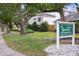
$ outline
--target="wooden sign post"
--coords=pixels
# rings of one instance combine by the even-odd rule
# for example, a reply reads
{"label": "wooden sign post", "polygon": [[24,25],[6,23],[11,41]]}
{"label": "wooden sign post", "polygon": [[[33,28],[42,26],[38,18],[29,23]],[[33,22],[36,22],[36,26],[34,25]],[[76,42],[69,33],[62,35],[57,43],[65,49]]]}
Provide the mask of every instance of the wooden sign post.
{"label": "wooden sign post", "polygon": [[72,45],[76,44],[75,43],[75,23],[73,22],[62,22],[58,21],[56,25],[58,26],[56,26],[57,28],[57,49],[59,49],[59,44],[60,38],[64,38],[71,37],[72,39]]}

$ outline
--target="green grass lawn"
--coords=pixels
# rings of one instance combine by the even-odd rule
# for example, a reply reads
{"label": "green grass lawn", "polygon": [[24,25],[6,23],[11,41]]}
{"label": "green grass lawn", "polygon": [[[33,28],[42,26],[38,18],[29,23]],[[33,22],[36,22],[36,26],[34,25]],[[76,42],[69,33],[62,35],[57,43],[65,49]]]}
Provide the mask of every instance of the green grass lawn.
{"label": "green grass lawn", "polygon": [[[4,34],[3,36],[5,40],[9,47],[10,47],[16,50],[17,51],[18,51],[27,55],[42,55],[40,56],[45,55],[47,55],[47,53],[43,51],[44,49],[45,48],[50,45],[53,44],[57,43],[55,42],[57,41],[49,41],[46,39],[56,37],[56,33],[52,32],[36,32],[25,35],[19,35],[18,32],[15,32],[11,34]],[[76,34],[76,38],[79,38],[79,34]]]}
{"label": "green grass lawn", "polygon": [[10,34],[4,34],[3,36],[6,42],[9,46],[10,47],[16,50],[17,51],[21,52],[27,55],[42,55],[40,56],[44,55],[47,55],[47,53],[43,51],[44,49],[45,48],[50,45],[53,44],[55,44],[55,41],[47,41],[48,38],[52,38],[56,36],[56,34],[52,32],[33,32],[35,33],[31,33],[26,35],[20,35],[16,33]]}

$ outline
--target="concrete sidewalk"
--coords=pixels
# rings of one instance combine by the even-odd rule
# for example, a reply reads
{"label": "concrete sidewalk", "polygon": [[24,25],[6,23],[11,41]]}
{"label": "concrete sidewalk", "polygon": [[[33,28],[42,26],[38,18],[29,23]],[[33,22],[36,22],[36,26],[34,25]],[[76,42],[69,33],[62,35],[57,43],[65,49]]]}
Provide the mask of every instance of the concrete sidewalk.
{"label": "concrete sidewalk", "polygon": [[2,32],[0,32],[0,56],[25,56],[25,55],[13,50],[14,49],[9,48],[5,42],[2,36]]}

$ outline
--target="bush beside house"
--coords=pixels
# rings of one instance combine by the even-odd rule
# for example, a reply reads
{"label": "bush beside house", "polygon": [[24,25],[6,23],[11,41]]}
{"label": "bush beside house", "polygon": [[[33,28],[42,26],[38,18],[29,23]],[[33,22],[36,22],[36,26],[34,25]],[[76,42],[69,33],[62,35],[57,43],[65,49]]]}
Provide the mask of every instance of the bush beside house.
{"label": "bush beside house", "polygon": [[47,22],[42,23],[39,25],[35,24],[37,23],[35,21],[32,25],[28,25],[27,29],[32,29],[30,30],[37,31],[44,32],[48,31],[48,26],[49,26]]}
{"label": "bush beside house", "polygon": [[40,26],[36,24],[36,23],[35,21],[32,25],[28,24],[27,29],[30,29],[34,31],[38,31],[39,27]]}
{"label": "bush beside house", "polygon": [[44,32],[48,31],[48,26],[49,26],[47,22],[43,22],[45,23],[41,23],[39,30],[40,32]]}
{"label": "bush beside house", "polygon": [[35,30],[33,31],[38,31],[39,27],[40,26],[36,24],[38,23],[34,22],[31,26],[31,29]]}

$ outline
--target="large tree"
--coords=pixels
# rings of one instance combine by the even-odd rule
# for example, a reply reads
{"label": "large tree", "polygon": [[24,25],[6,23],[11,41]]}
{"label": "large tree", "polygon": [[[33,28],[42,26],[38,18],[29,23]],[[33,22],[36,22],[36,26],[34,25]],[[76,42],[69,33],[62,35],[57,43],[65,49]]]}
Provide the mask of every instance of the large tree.
{"label": "large tree", "polygon": [[22,3],[22,4],[17,3],[19,4],[0,4],[0,17],[1,23],[3,23],[7,25],[8,28],[9,24],[11,24],[11,22],[15,22],[18,26],[19,24],[20,29],[20,33],[21,35],[25,34],[25,28],[27,25],[28,19],[30,19],[34,14],[35,16],[35,12],[37,12],[37,8],[36,10],[32,5],[28,4],[23,3],[25,4]]}
{"label": "large tree", "polygon": [[[8,28],[9,30],[9,25],[11,25],[11,24],[14,19],[14,18],[18,17],[17,19],[19,23],[18,22],[20,29],[20,34],[25,34],[24,31],[25,26],[24,28],[25,25],[24,20],[25,22],[24,17],[24,15],[25,9],[22,8],[26,8],[22,6],[24,5],[20,4],[0,4],[0,13],[1,11],[0,16],[1,23],[3,23],[7,25],[7,29],[8,31],[6,32],[9,32]],[[15,16],[16,16],[17,17],[15,17]]]}
{"label": "large tree", "polygon": [[11,25],[13,16],[15,15],[14,11],[14,7],[13,9],[14,5],[12,4],[0,4],[0,21],[1,23],[6,25],[7,31],[8,34],[9,32],[9,26]]}
{"label": "large tree", "polygon": [[28,21],[31,17],[35,15],[38,10],[36,10],[38,9],[33,6],[35,5],[25,4],[19,4],[18,8],[19,7],[17,10],[17,14],[20,20],[19,19],[20,30],[20,34],[23,35],[25,34],[25,29],[27,26]]}

